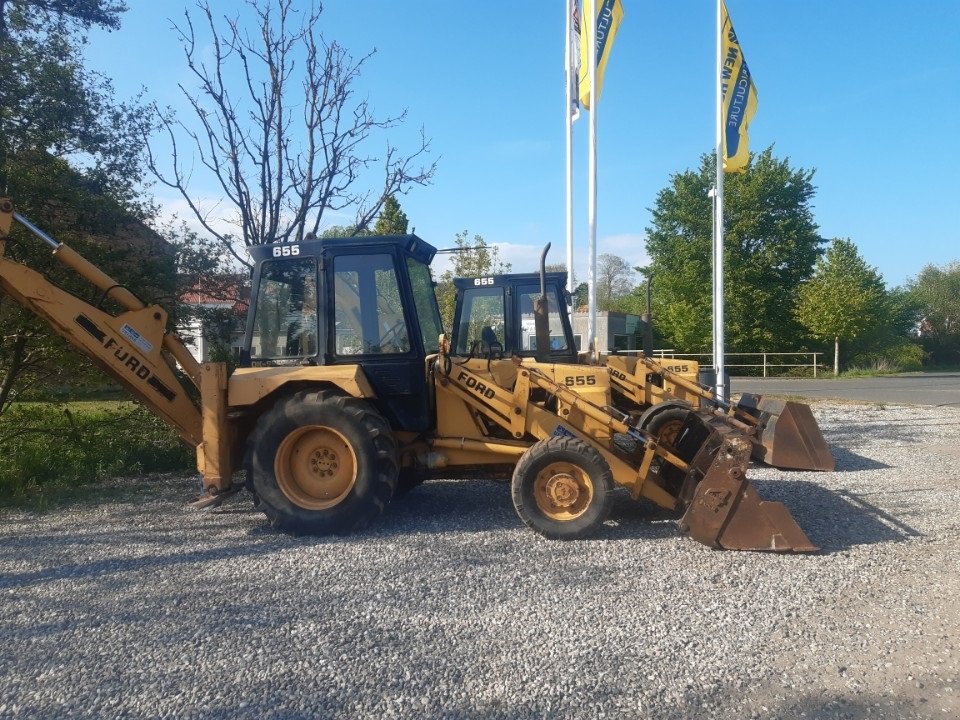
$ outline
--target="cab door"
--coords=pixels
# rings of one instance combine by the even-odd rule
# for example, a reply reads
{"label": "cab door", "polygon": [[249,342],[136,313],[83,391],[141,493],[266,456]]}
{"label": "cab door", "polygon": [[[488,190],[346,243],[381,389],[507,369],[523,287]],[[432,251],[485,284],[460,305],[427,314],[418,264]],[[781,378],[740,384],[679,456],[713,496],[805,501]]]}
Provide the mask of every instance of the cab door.
{"label": "cab door", "polygon": [[408,277],[394,247],[386,245],[374,252],[358,247],[329,250],[324,253],[324,271],[327,306],[334,309],[328,316],[327,347],[324,365],[360,364],[377,395],[374,403],[396,430],[423,431],[430,427],[429,401],[425,386],[424,365],[425,357],[415,313],[411,307]]}

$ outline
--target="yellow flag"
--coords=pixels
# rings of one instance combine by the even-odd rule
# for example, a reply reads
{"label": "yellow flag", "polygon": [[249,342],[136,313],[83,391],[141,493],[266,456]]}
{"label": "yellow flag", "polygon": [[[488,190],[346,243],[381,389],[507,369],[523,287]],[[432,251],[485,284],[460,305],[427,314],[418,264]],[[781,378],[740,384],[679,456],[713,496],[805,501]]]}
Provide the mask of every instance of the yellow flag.
{"label": "yellow flag", "polygon": [[727,11],[725,3],[722,3],[722,67],[720,81],[722,90],[723,150],[723,172],[743,173],[749,161],[748,136],[748,127],[757,109],[757,92]]}
{"label": "yellow flag", "polygon": [[579,88],[580,103],[589,111],[590,93],[589,60],[588,49],[590,41],[588,37],[589,31],[588,15],[596,8],[597,24],[596,50],[597,54],[597,85],[596,96],[598,101],[602,90],[604,73],[616,35],[623,17],[623,10],[620,0],[584,0],[583,17],[581,22],[580,47],[581,60],[580,65]]}

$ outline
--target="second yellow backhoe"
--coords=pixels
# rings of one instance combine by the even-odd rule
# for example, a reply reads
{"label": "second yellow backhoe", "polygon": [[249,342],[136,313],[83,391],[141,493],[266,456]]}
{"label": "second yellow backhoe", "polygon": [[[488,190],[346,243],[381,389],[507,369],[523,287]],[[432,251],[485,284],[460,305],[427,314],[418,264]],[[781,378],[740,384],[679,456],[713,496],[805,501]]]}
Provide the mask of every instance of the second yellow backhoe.
{"label": "second yellow backhoe", "polygon": [[[610,353],[591,358],[577,347],[567,308],[566,273],[546,273],[542,268],[540,273],[504,274],[478,278],[458,278],[454,281],[457,294],[452,341],[455,351],[464,355],[500,354],[521,356],[525,364],[556,363],[600,364],[609,371],[614,406],[632,417],[638,425],[667,442],[673,442],[690,410],[720,411],[735,426],[748,433],[753,442],[752,458],[780,469],[833,471],[834,459],[808,404],[744,393],[736,403],[719,400],[710,388],[699,384],[699,364],[691,360],[656,359],[641,353]],[[549,349],[538,353],[540,343],[534,330],[535,299],[543,293],[549,298],[549,336],[542,341]]]}

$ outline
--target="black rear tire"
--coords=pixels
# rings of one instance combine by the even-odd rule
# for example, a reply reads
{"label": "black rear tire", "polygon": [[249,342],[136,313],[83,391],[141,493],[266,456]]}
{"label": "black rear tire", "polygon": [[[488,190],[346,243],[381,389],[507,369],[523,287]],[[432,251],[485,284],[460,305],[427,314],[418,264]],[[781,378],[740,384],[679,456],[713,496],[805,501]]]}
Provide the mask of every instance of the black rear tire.
{"label": "black rear tire", "polygon": [[259,418],[248,442],[247,475],[260,506],[272,525],[289,532],[311,534],[344,534],[362,529],[382,513],[394,493],[398,471],[397,446],[387,421],[366,402],[332,390],[298,392],[281,399]]}
{"label": "black rear tire", "polygon": [[590,535],[607,519],[611,508],[613,480],[609,466],[597,450],[578,438],[564,437],[552,437],[535,444],[524,453],[517,464],[512,479],[512,495],[515,508],[521,519],[536,532],[548,538],[564,540],[581,538]]}

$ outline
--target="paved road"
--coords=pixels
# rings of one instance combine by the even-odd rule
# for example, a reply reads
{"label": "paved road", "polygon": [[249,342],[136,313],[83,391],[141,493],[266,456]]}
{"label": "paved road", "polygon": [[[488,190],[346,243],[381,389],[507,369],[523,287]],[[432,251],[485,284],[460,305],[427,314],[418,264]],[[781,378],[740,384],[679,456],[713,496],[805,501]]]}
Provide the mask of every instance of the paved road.
{"label": "paved road", "polygon": [[960,373],[917,373],[892,376],[843,379],[796,379],[735,377],[731,379],[731,388],[733,393],[753,392],[763,394],[800,396],[812,399],[823,399],[832,398],[894,404],[904,404],[960,407]]}

